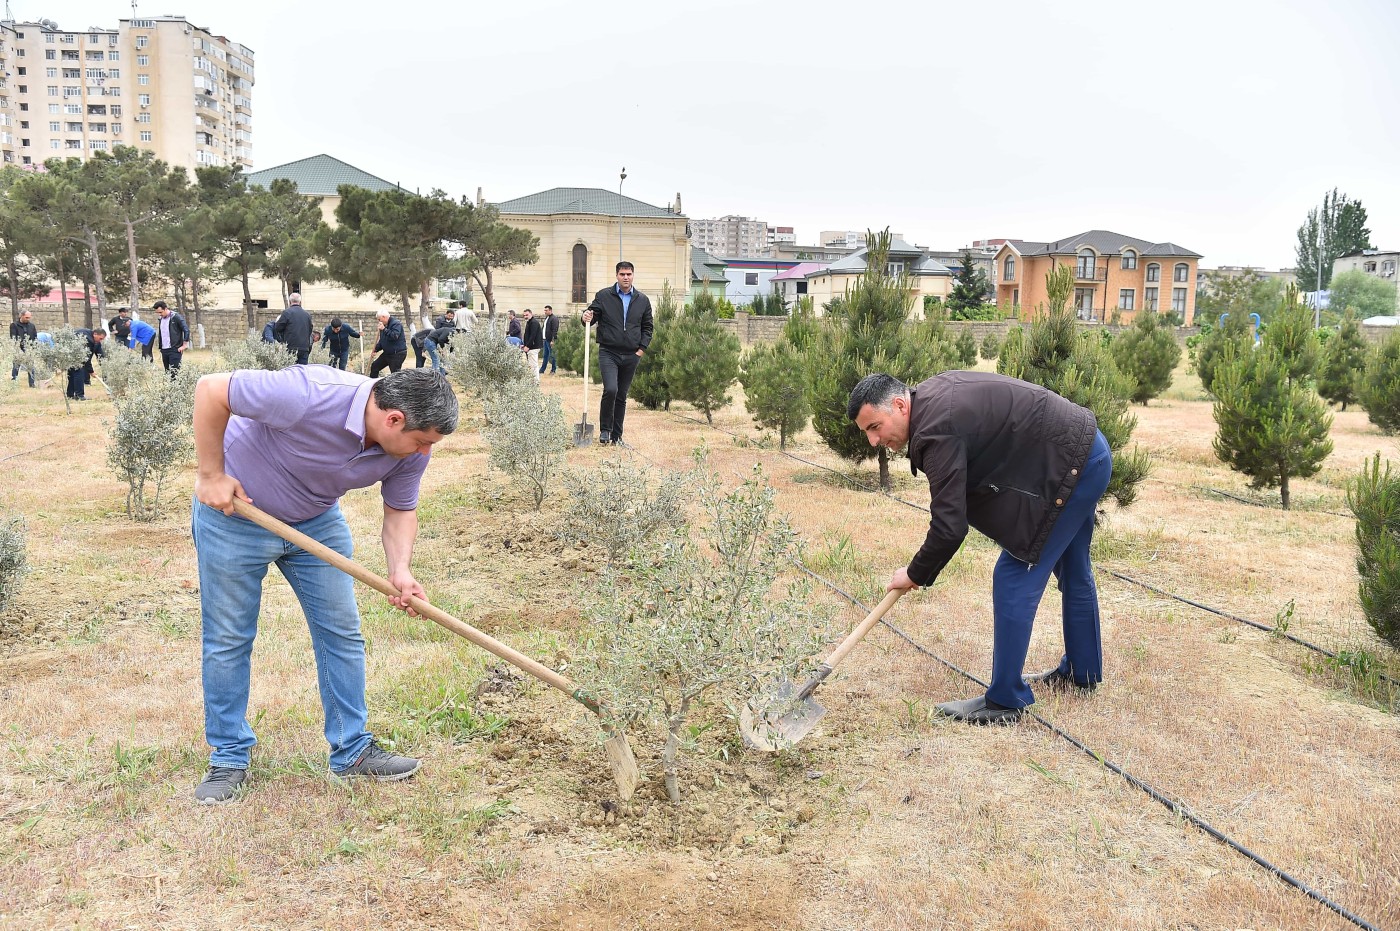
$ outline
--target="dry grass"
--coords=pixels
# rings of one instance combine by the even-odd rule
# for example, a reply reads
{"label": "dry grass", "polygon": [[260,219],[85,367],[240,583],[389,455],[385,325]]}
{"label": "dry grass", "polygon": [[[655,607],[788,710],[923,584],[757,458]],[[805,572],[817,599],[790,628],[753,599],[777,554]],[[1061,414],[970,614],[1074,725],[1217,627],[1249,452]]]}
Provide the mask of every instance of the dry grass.
{"label": "dry grass", "polygon": [[[799,749],[771,758],[738,752],[731,732],[709,731],[686,763],[686,806],[672,810],[649,782],[634,805],[614,811],[597,733],[566,698],[524,681],[487,677],[483,653],[364,594],[372,725],[428,761],[410,783],[345,789],[326,782],[320,711],[304,622],[286,586],[272,573],[255,660],[253,706],[259,736],[251,791],[238,805],[203,811],[189,800],[207,758],[201,731],[197,594],[183,475],[164,519],[138,527],[121,514],[123,488],[103,467],[105,401],[91,401],[66,418],[58,392],[0,391],[0,458],[54,444],[0,463],[0,511],[21,510],[30,521],[32,573],[0,635],[0,925],[8,927],[316,927],[377,922],[420,928],[1348,928],[1348,924],[1189,826],[1036,724],[977,731],[931,718],[932,704],[976,689],[878,628],[820,694],[829,716]],[[1303,649],[1102,576],[1108,683],[1092,697],[1048,695],[1035,709],[1295,875],[1384,928],[1400,919],[1400,859],[1387,840],[1399,829],[1397,720],[1307,668]],[[1096,544],[1100,563],[1267,624],[1292,601],[1291,634],[1381,653],[1356,607],[1350,521],[1300,509],[1286,514],[1210,497],[1192,485],[1243,492],[1244,481],[1213,461],[1209,407],[1187,381],[1140,413],[1139,439],[1159,460],[1137,506],[1110,517]],[[485,446],[468,424],[433,459],[416,567],[437,604],[547,662],[567,665],[592,560],[557,543],[504,479],[485,472]],[[736,477],[762,461],[808,545],[808,561],[867,599],[920,543],[924,522],[916,511],[832,481],[829,474],[669,415],[633,409],[627,434],[644,458],[679,467],[703,440],[716,467]],[[985,677],[990,659],[989,571],[997,550],[974,537],[935,587],[902,600],[891,618],[937,654]],[[1336,452],[1319,478],[1298,483],[1298,501],[1340,511],[1343,482],[1374,449],[1396,449],[1356,411],[1335,423]],[[363,562],[382,570],[373,491],[346,499]],[[1032,648],[1032,667],[1059,657],[1057,594],[1048,592]],[[441,713],[454,689],[473,699],[477,710],[509,720],[496,734]],[[792,451],[842,470],[809,430]],[[899,462],[897,494],[921,504],[927,493]],[[546,379],[578,419],[578,379]],[[716,425],[756,438],[738,401]],[[570,454],[577,466],[619,453],[595,447]],[[635,737],[645,767],[655,755],[647,734]]]}

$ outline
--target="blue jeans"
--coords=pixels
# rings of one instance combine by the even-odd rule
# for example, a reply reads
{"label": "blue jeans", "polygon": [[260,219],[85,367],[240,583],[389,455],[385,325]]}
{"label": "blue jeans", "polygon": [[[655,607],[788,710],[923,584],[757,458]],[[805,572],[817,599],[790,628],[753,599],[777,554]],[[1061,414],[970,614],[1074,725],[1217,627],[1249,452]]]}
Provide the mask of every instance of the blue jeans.
{"label": "blue jeans", "polygon": [[347,369],[349,350],[348,348],[341,350],[330,349],[330,365],[335,368],[342,370]]}
{"label": "blue jeans", "polygon": [[541,355],[541,363],[538,371],[542,375],[545,371],[546,367],[550,368],[551,373],[557,372],[557,363],[552,346],[552,341],[546,340],[543,344],[543,349]]}
{"label": "blue jeans", "polygon": [[1037,609],[1052,572],[1062,593],[1062,630],[1066,651],[1058,667],[1080,685],[1098,684],[1103,678],[1099,603],[1089,554],[1097,506],[1108,485],[1113,462],[1106,439],[1099,431],[1078,484],[1063,507],[1047,539],[1038,563],[1030,566],[1003,551],[993,572],[994,645],[991,683],[986,694],[987,700],[1009,708],[1022,708],[1035,702],[1033,690],[1021,680]]}
{"label": "blue jeans", "polygon": [[425,338],[423,342],[423,347],[431,361],[433,370],[443,373],[446,372],[445,365],[441,362],[438,350],[439,349],[434,340]]}
{"label": "blue jeans", "polygon": [[[351,766],[368,746],[372,736],[367,728],[365,648],[351,577],[243,518],[228,516],[195,500],[191,525],[196,547],[201,596],[203,658],[202,663],[206,740],[213,749],[210,766],[247,769],[256,739],[247,718],[253,644],[257,631],[263,580],[270,564],[276,564],[295,592],[307,619],[316,666],[332,770]],[[292,526],[348,557],[352,555],[352,537],[338,505],[320,515]]]}

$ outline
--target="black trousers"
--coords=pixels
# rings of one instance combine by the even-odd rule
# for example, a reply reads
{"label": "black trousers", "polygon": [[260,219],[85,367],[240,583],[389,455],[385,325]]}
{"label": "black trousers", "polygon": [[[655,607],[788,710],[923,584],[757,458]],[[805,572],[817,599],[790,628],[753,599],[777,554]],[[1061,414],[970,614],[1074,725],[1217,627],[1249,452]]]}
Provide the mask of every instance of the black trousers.
{"label": "black trousers", "polygon": [[369,377],[378,377],[384,368],[388,368],[390,372],[399,372],[407,355],[407,350],[402,350],[395,352],[381,352],[372,363],[369,372]]}
{"label": "black trousers", "polygon": [[341,370],[347,369],[349,351],[348,347],[342,350],[330,349],[330,365]]}
{"label": "black trousers", "polygon": [[89,374],[84,366],[67,370],[67,380],[66,397],[74,399],[85,399],[85,388],[89,381]]}
{"label": "black trousers", "polygon": [[598,422],[600,438],[607,437],[615,440],[622,437],[625,417],[627,394],[641,358],[633,352],[619,351],[600,346],[599,359],[603,389]]}
{"label": "black trousers", "polygon": [[182,354],[178,348],[160,348],[163,365],[166,371],[170,373],[173,377],[178,371],[182,362]]}
{"label": "black trousers", "polygon": [[310,352],[310,348],[306,349],[292,349],[296,356],[296,364],[304,365],[308,364]]}

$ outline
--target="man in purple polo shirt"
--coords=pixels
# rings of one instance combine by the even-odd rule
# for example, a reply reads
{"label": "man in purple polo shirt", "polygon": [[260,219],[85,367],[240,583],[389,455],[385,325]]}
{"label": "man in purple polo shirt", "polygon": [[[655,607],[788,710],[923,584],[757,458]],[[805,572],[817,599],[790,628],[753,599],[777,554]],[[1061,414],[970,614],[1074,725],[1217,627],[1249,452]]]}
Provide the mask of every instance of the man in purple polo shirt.
{"label": "man in purple polo shirt", "polygon": [[309,624],[333,776],[399,780],[416,773],[420,761],[383,751],[368,730],[365,688],[365,648],[351,577],[232,512],[234,497],[248,501],[348,557],[352,554],[351,534],[337,502],[346,491],[381,483],[384,512],[382,531],[389,580],[404,595],[390,602],[408,611],[406,596],[425,596],[409,567],[417,530],[417,494],[433,445],[456,428],[459,404],[446,377],[430,369],[405,370],[377,380],[326,366],[292,366],[277,372],[245,371],[204,376],[197,384],[193,419],[198,466],[192,524],[200,577],[206,738],[212,749],[209,771],[195,793],[198,803],[219,804],[235,800],[246,777],[255,737],[247,719],[253,642],[256,634],[263,579],[270,564],[276,564],[296,594]]}

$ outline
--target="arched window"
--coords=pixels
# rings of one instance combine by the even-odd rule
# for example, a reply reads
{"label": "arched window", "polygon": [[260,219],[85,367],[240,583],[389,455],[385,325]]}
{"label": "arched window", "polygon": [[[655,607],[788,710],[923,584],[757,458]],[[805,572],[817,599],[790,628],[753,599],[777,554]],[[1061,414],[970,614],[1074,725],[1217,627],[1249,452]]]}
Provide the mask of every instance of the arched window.
{"label": "arched window", "polygon": [[1086,247],[1079,252],[1076,270],[1076,278],[1081,279],[1091,279],[1095,277],[1096,263],[1096,255],[1092,249]]}
{"label": "arched window", "polygon": [[1177,263],[1174,268],[1174,282],[1183,283],[1187,282],[1189,277],[1189,265],[1185,263]]}
{"label": "arched window", "polygon": [[1151,282],[1158,282],[1160,279],[1160,265],[1157,263],[1149,263],[1146,268],[1146,281]]}
{"label": "arched window", "polygon": [[1137,268],[1138,254],[1133,249],[1127,249],[1122,253],[1121,260],[1121,270],[1134,270]]}
{"label": "arched window", "polygon": [[1015,280],[1015,256],[1009,255],[1004,258],[1003,280],[1010,281]]}
{"label": "arched window", "polygon": [[572,251],[572,278],[571,299],[572,303],[584,303],[588,302],[587,289],[587,265],[588,251],[586,245],[577,242]]}

